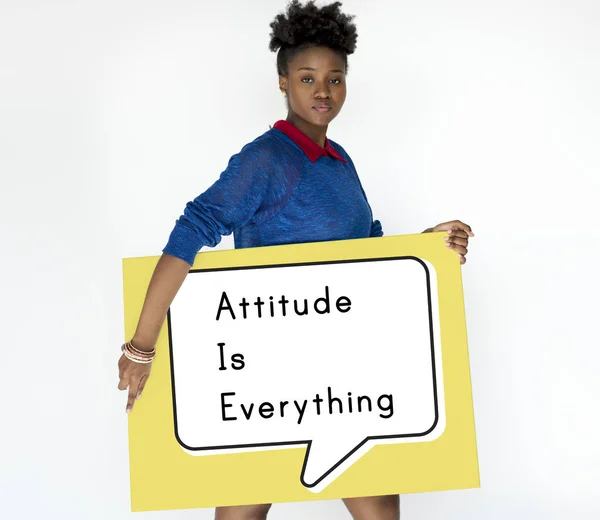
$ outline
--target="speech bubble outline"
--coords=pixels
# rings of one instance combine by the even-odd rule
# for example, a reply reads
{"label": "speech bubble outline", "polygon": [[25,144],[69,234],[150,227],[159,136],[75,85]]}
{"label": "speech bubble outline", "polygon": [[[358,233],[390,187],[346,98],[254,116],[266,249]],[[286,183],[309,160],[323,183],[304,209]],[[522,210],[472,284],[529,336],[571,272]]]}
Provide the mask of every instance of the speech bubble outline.
{"label": "speech bubble outline", "polygon": [[[167,327],[169,347],[174,428],[175,437],[180,446],[186,451],[196,454],[200,452],[242,452],[275,449],[303,445],[307,446],[300,477],[301,484],[308,489],[316,491],[325,480],[348,461],[354,458],[358,460],[378,441],[388,441],[396,439],[424,438],[434,431],[438,425],[440,418],[439,405],[438,368],[436,364],[436,346],[432,305],[431,276],[428,265],[434,268],[430,264],[415,256],[406,255],[375,258],[291,263],[267,265],[223,267],[190,270],[189,274],[216,272],[283,268],[288,267],[307,267],[319,265],[327,265],[408,260],[416,261],[425,271],[429,333],[429,350],[431,357],[431,370],[433,390],[433,399],[434,417],[432,425],[422,432],[366,436],[318,478],[312,483],[307,482],[305,478],[306,470],[314,440],[294,440],[270,442],[241,443],[198,447],[188,445],[180,438],[177,417],[177,403],[175,379],[174,347],[173,343],[171,309],[167,313]],[[360,458],[354,456],[360,453]]]}

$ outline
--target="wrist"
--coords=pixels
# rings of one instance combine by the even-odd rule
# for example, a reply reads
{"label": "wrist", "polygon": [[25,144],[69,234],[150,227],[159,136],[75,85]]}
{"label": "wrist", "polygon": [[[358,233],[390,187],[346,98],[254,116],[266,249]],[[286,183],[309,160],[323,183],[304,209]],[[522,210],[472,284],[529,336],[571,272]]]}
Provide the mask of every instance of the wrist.
{"label": "wrist", "polygon": [[131,340],[132,345],[138,350],[146,352],[150,352],[154,349],[155,343],[147,338],[138,335],[134,335],[134,336]]}
{"label": "wrist", "polygon": [[130,341],[122,345],[121,349],[124,356],[134,363],[146,364],[150,364],[154,359],[156,354],[155,350],[149,351],[143,351],[135,347],[131,341]]}

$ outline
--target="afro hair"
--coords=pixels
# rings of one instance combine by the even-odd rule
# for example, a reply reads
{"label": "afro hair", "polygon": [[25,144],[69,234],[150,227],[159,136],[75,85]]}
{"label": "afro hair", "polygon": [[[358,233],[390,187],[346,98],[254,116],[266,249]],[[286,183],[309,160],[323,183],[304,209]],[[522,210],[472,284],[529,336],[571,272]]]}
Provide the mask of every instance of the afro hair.
{"label": "afro hair", "polygon": [[287,65],[297,52],[309,47],[318,46],[325,46],[339,53],[344,59],[347,68],[347,56],[355,52],[357,37],[356,25],[352,22],[355,16],[343,14],[340,10],[342,2],[335,2],[321,7],[317,7],[314,0],[308,1],[305,5],[301,5],[299,0],[292,0],[287,7],[287,11],[276,16],[270,26],[272,30],[269,48],[272,52],[277,52],[277,67],[279,75],[287,75],[288,71]]}

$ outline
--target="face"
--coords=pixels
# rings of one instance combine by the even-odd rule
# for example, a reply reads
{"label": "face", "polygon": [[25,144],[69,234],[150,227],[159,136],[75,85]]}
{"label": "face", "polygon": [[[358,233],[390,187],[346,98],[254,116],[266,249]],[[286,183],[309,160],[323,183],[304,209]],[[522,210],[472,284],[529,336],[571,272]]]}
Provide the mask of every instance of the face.
{"label": "face", "polygon": [[297,54],[288,65],[288,77],[280,76],[280,87],[286,91],[291,116],[301,119],[308,123],[319,127],[328,125],[339,113],[344,103],[346,96],[346,80],[344,60],[337,52],[325,47],[311,47]]}

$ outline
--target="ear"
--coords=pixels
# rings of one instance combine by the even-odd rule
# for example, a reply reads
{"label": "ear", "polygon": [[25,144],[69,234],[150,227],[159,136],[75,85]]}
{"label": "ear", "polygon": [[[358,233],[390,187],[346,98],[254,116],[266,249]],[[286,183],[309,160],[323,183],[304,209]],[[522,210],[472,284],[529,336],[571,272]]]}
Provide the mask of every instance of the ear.
{"label": "ear", "polygon": [[288,78],[285,76],[279,76],[279,86],[280,90],[286,90],[287,92],[288,84]]}

